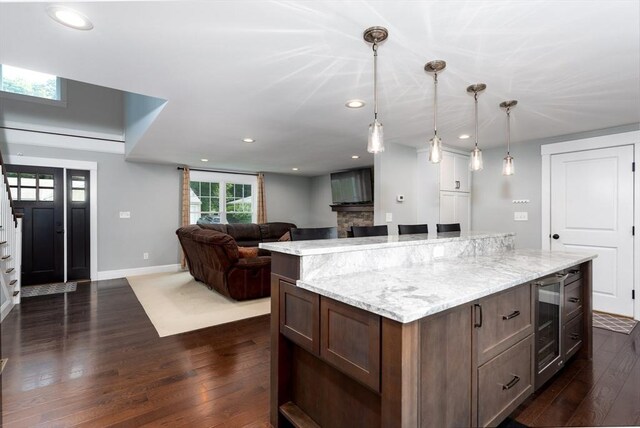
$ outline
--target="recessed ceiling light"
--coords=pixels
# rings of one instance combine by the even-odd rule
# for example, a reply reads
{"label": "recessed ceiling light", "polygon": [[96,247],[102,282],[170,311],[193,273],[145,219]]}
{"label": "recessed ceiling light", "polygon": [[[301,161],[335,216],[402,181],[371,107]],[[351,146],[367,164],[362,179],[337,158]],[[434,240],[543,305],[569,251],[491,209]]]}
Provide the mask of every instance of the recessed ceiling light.
{"label": "recessed ceiling light", "polygon": [[351,100],[347,101],[345,105],[346,107],[355,109],[358,108],[362,108],[365,104],[366,103],[362,100],[354,99],[355,100]]}
{"label": "recessed ceiling light", "polygon": [[254,143],[255,141],[255,139],[249,138],[243,138],[243,140],[242,141],[246,143]]}
{"label": "recessed ceiling light", "polygon": [[204,158],[202,158],[201,161],[204,162],[208,162],[208,159]]}
{"label": "recessed ceiling light", "polygon": [[469,139],[470,137],[471,136],[467,134],[463,134],[458,137],[460,139]]}
{"label": "recessed ceiling light", "polygon": [[293,167],[292,169],[293,171],[297,171],[300,169],[296,167]]}
{"label": "recessed ceiling light", "polygon": [[351,158],[354,159],[359,159],[359,156],[357,155],[352,155]]}
{"label": "recessed ceiling light", "polygon": [[61,24],[74,29],[83,30],[91,30],[94,26],[87,17],[73,9],[62,6],[51,6],[47,8],[47,13],[52,19]]}

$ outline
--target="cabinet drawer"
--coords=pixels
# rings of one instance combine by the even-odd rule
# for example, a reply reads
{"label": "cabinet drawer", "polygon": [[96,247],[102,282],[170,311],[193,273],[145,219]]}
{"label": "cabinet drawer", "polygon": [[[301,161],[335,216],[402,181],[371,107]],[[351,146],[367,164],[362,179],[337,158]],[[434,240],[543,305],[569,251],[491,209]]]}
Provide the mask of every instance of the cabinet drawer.
{"label": "cabinet drawer", "polygon": [[533,332],[533,316],[530,284],[525,284],[500,294],[481,299],[476,310],[476,318],[478,350],[478,361],[480,365],[494,357]]}
{"label": "cabinet drawer", "polygon": [[323,359],[346,374],[376,391],[380,391],[380,316],[359,309],[327,298],[321,298],[321,339],[320,354]]}
{"label": "cabinet drawer", "polygon": [[297,287],[290,283],[280,280],[280,312],[279,316],[280,332],[289,339],[303,348],[319,356],[319,295]]}
{"label": "cabinet drawer", "polygon": [[581,279],[582,275],[581,267],[582,266],[578,265],[568,269],[565,271],[568,275],[565,281],[565,284],[570,284],[575,281]]}
{"label": "cabinet drawer", "polygon": [[494,426],[509,414],[531,394],[533,390],[532,368],[533,336],[531,335],[504,352],[478,369],[478,426]]}
{"label": "cabinet drawer", "polygon": [[567,321],[573,318],[582,311],[583,299],[583,291],[582,280],[580,279],[565,286],[564,293],[564,319]]}
{"label": "cabinet drawer", "polygon": [[580,348],[583,342],[583,332],[582,313],[581,315],[576,317],[564,326],[564,333],[563,337],[564,341],[563,345],[564,349],[564,357],[565,361],[574,355]]}

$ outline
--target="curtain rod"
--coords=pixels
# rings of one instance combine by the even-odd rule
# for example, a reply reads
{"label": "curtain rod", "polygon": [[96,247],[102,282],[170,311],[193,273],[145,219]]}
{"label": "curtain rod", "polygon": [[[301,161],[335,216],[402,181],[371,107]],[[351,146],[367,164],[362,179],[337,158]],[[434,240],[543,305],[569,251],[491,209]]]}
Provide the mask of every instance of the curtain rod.
{"label": "curtain rod", "polygon": [[[193,168],[189,168],[190,171],[210,172],[219,173],[231,174],[238,175],[256,176],[259,174],[255,173],[246,173],[242,172],[226,171],[222,170],[206,169]],[[177,170],[184,170],[184,167],[177,167]]]}

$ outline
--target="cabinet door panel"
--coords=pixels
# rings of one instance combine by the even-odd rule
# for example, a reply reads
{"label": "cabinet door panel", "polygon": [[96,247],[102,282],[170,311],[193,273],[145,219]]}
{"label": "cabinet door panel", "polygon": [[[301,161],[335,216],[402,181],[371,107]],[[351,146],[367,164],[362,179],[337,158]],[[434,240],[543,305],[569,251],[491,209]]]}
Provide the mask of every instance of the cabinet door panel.
{"label": "cabinet door panel", "polygon": [[451,192],[440,192],[440,208],[439,223],[456,223],[456,217],[455,213],[456,205],[456,197],[455,193]]}
{"label": "cabinet door panel", "polygon": [[460,223],[462,231],[469,231],[470,215],[470,199],[468,193],[458,193],[455,198],[455,222]]}
{"label": "cabinet door panel", "polygon": [[447,152],[443,152],[442,157],[440,164],[440,190],[449,191],[455,191],[455,158],[453,153]]}
{"label": "cabinet door panel", "polygon": [[469,161],[469,157],[464,155],[458,154],[454,154],[454,189],[459,192],[470,192],[470,172],[468,167]]}
{"label": "cabinet door panel", "polygon": [[292,341],[307,350],[317,355],[319,354],[319,296],[280,279],[280,309],[279,318],[280,332]]}

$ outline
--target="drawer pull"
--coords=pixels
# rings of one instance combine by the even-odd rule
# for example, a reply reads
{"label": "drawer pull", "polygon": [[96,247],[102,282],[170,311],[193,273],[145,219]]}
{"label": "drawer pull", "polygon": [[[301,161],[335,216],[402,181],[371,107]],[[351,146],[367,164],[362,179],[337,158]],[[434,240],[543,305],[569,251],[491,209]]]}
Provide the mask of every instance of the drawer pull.
{"label": "drawer pull", "polygon": [[576,303],[580,302],[580,299],[576,297],[572,297],[568,298],[568,301],[572,303]]}
{"label": "drawer pull", "polygon": [[503,315],[502,319],[505,320],[509,320],[514,318],[520,315],[520,311],[517,310],[506,316]]}
{"label": "drawer pull", "polygon": [[519,381],[520,379],[520,377],[516,375],[513,375],[513,379],[508,383],[506,385],[502,385],[502,389],[504,390],[508,390],[515,386]]}
{"label": "drawer pull", "polygon": [[572,269],[568,271],[570,272],[568,273],[573,274],[577,274],[581,271],[578,269]]}
{"label": "drawer pull", "polygon": [[478,309],[479,309],[480,318],[479,322],[474,323],[474,327],[477,328],[478,328],[482,327],[483,321],[483,315],[482,306],[479,304],[474,304],[474,307]]}
{"label": "drawer pull", "polygon": [[571,335],[570,333],[570,338],[575,341],[581,340],[580,339],[580,335],[576,333],[572,333]]}

